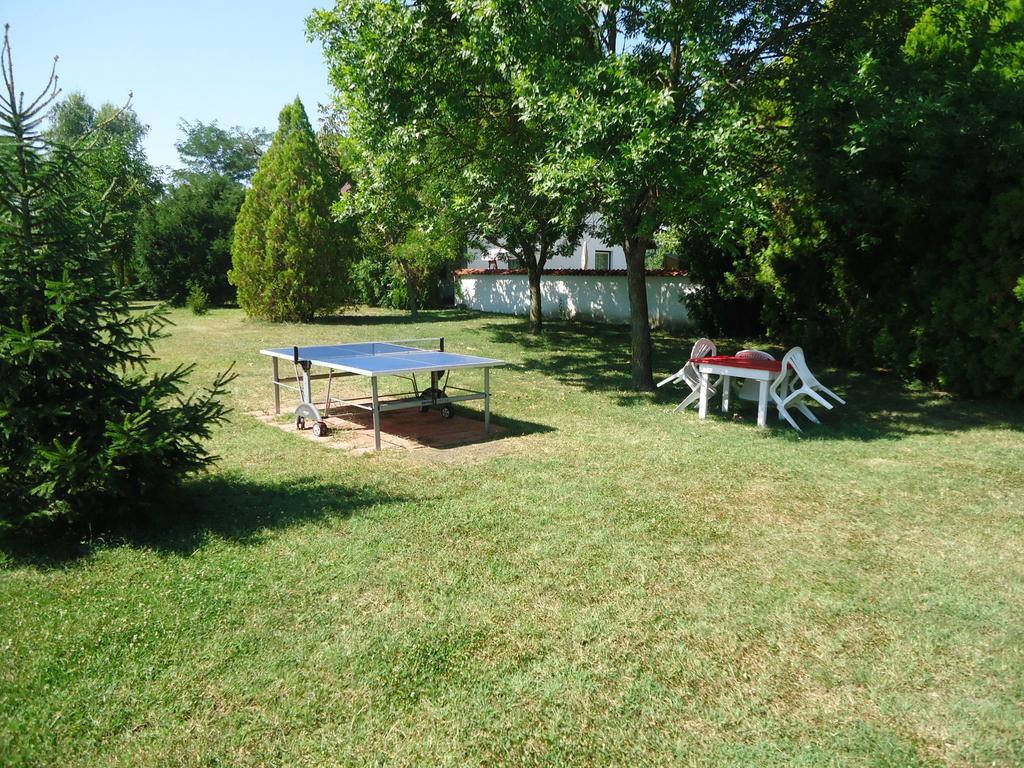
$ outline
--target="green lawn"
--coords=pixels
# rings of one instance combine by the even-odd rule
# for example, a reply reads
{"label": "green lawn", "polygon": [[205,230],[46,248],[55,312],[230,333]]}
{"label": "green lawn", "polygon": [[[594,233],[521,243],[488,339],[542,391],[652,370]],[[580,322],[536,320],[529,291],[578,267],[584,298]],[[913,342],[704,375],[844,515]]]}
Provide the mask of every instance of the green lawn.
{"label": "green lawn", "polygon": [[[523,320],[453,311],[424,313],[420,323],[378,310],[305,326],[269,325],[221,309],[201,318],[177,311],[172,335],[157,348],[163,366],[195,360],[199,382],[236,360],[232,423],[216,433],[217,470],[188,484],[171,520],[35,555],[8,550],[0,574],[0,764],[7,766],[305,765],[1020,765],[1024,757],[1024,413],[1021,406],[962,402],[908,389],[883,375],[811,368],[851,403],[804,432],[756,429],[750,403],[731,419],[670,412],[683,391],[630,394],[626,329],[553,322],[545,339],[528,338]],[[353,457],[259,423],[244,413],[272,403],[261,345],[440,336],[452,350],[500,357],[514,364],[493,373],[495,421],[510,428],[499,453],[459,463],[422,461],[400,451]],[[693,341],[657,334],[657,375],[677,369]]]}

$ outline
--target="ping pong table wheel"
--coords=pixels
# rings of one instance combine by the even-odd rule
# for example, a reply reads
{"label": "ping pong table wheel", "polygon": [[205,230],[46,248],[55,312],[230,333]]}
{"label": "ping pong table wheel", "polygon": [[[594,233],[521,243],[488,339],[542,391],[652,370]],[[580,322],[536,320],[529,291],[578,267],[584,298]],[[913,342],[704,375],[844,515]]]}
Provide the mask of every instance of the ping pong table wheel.
{"label": "ping pong table wheel", "polygon": [[296,416],[295,425],[297,430],[305,430],[305,418],[302,416]]}
{"label": "ping pong table wheel", "polygon": [[455,414],[455,406],[449,403],[447,403],[441,406],[440,411],[442,418],[447,419],[451,419]]}
{"label": "ping pong table wheel", "polygon": [[322,421],[317,421],[312,428],[314,436],[319,437],[326,437],[329,433],[329,429],[326,423]]}
{"label": "ping pong table wheel", "polygon": [[[443,393],[439,390],[429,387],[428,388],[419,393],[419,398],[424,399],[429,398],[433,400],[438,397],[442,397]],[[425,413],[429,411],[431,407],[430,405],[423,405],[419,408],[421,413]]]}

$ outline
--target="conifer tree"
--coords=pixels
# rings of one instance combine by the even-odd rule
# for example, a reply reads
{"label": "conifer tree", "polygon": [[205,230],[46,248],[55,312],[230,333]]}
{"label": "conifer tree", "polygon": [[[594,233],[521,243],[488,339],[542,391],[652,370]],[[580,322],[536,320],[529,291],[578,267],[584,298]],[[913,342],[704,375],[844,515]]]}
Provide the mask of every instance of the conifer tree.
{"label": "conifer tree", "polygon": [[229,275],[230,282],[237,287],[239,305],[250,316],[273,321],[308,321],[317,313],[336,309],[343,301],[345,284],[344,263],[338,226],[332,217],[331,206],[338,196],[338,185],[322,153],[301,101],[297,98],[280,112],[278,129],[268,150],[262,158],[238,217],[232,249],[233,268]]}
{"label": "conifer tree", "polygon": [[187,397],[182,390],[192,369],[189,365],[154,375],[145,371],[153,344],[167,320],[160,311],[136,312],[130,306],[128,289],[120,285],[112,269],[104,222],[93,209],[87,180],[90,135],[69,144],[48,137],[39,129],[59,92],[54,73],[44,91],[32,102],[17,92],[6,31],[0,58],[3,86],[0,95],[0,480],[0,532],[57,524],[112,523],[135,515],[143,502],[161,498],[182,476],[213,461],[201,442],[228,411],[220,401],[231,375],[220,375],[209,390]]}

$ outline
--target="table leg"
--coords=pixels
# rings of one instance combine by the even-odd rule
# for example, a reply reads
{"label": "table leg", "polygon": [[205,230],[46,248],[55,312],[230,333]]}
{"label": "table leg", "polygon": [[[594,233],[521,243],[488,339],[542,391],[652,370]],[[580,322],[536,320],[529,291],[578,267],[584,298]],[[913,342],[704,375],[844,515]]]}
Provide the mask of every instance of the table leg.
{"label": "table leg", "polygon": [[731,378],[729,375],[723,375],[721,379],[720,385],[722,388],[722,413],[729,413],[730,384]]}
{"label": "table leg", "polygon": [[699,419],[705,419],[707,414],[709,377],[709,374],[702,372],[700,375],[700,388],[699,411]]}
{"label": "table leg", "polygon": [[275,414],[280,414],[280,393],[279,362],[277,357],[271,357],[272,361],[274,392],[274,396]]}
{"label": "table leg", "polygon": [[304,362],[302,369],[302,393],[303,401],[312,405],[313,403],[312,386],[312,382],[309,365]]}
{"label": "table leg", "polygon": [[490,434],[490,403],[489,380],[489,368],[483,368],[484,386],[484,415],[485,433]]}
{"label": "table leg", "polygon": [[381,419],[377,377],[372,375],[371,380],[373,425],[374,429],[375,448],[378,452],[381,448],[380,425],[380,419]]}
{"label": "table leg", "polygon": [[766,427],[767,404],[768,387],[769,383],[766,379],[759,381],[759,393],[758,404],[757,423],[758,427]]}

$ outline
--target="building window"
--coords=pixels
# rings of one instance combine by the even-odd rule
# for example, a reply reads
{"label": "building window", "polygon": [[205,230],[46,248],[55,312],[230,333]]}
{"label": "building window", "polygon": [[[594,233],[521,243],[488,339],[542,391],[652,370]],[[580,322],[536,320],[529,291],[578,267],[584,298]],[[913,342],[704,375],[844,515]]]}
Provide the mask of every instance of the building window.
{"label": "building window", "polygon": [[605,250],[595,250],[595,257],[594,270],[609,270],[611,267],[611,251]]}

